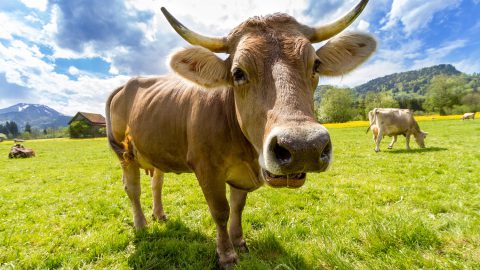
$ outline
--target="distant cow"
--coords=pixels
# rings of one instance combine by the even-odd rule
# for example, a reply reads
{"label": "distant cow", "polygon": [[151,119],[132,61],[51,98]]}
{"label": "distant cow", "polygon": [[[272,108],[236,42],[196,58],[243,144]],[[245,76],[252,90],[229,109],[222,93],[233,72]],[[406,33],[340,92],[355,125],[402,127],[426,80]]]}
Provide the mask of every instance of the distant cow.
{"label": "distant cow", "polygon": [[35,153],[32,149],[26,148],[24,148],[24,146],[20,144],[15,144],[11,149],[11,150],[8,156],[10,158],[24,158],[35,157]]}
{"label": "distant cow", "polygon": [[414,118],[412,112],[407,109],[383,108],[376,108],[368,113],[370,125],[367,131],[371,128],[374,135],[374,141],[376,144],[375,152],[380,152],[380,143],[385,135],[392,137],[393,136],[392,142],[389,144],[388,149],[391,149],[396,141],[398,135],[404,135],[406,138],[406,150],[410,149],[409,143],[410,141],[410,136],[413,135],[420,148],[424,148],[425,146],[424,140],[428,133],[421,131],[418,124]]}
{"label": "distant cow", "polygon": [[[360,33],[337,34],[350,24],[362,11],[369,0],[362,0],[352,11],[338,20],[323,27],[312,27],[301,24],[289,15],[281,14],[251,18],[241,24],[224,37],[206,37],[188,29],[162,7],[162,11],[175,30],[187,41],[199,46],[177,50],[170,59],[170,65],[175,74],[150,78],[136,78],[115,90],[108,99],[106,106],[107,129],[109,144],[118,156],[122,165],[125,190],[132,204],[135,228],[143,228],[147,224],[140,203],[140,168],[152,173],[153,213],[156,219],[165,219],[161,197],[164,172],[194,172],[200,185],[217,228],[217,250],[220,266],[231,269],[238,258],[234,247],[246,250],[241,224],[241,216],[248,192],[256,189],[265,183],[271,186],[297,188],[304,184],[307,172],[321,172],[326,170],[331,161],[332,147],[328,131],[314,119],[313,93],[321,75],[336,76],[353,70],[370,56],[376,46],[375,40],[368,35]],[[317,50],[311,44],[331,39]],[[225,60],[213,53],[222,52],[229,55]],[[227,183],[230,187],[230,201],[226,196]]]}
{"label": "distant cow", "polygon": [[475,112],[471,112],[473,113],[465,113],[462,117],[461,119],[464,120],[466,119],[470,119],[474,120],[475,118]]}

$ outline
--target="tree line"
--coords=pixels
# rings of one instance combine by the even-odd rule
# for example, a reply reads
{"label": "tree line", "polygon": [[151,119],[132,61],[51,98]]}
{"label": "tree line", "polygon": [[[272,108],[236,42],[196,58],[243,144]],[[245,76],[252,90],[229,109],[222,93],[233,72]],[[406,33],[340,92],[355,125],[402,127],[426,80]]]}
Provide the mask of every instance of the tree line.
{"label": "tree line", "polygon": [[3,124],[0,124],[0,136],[6,139],[22,138],[23,139],[34,139],[57,138],[68,137],[69,135],[68,131],[68,127],[52,127],[40,129],[34,128],[27,122],[25,126],[21,131],[16,122],[12,121],[7,121]]}
{"label": "tree line", "polygon": [[332,122],[344,122],[354,120],[364,120],[368,119],[368,112],[374,108],[402,108],[414,110],[417,115],[422,114],[438,114],[442,115],[457,114],[462,114],[466,112],[475,112],[480,111],[480,96],[478,82],[473,83],[462,75],[455,76],[439,75],[432,78],[428,84],[424,95],[414,92],[401,92],[389,90],[378,92],[368,92],[362,93],[350,88],[340,88],[333,86],[320,86],[315,93],[315,112],[318,120],[323,123]]}

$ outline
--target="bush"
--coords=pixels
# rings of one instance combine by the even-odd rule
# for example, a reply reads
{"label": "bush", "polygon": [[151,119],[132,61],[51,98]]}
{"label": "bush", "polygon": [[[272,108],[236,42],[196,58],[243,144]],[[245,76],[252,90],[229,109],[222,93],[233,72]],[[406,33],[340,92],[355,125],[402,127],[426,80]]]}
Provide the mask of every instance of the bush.
{"label": "bush", "polygon": [[454,105],[450,111],[449,115],[450,114],[463,114],[467,112],[470,112],[470,107],[466,105]]}
{"label": "bush", "polygon": [[347,88],[343,89],[336,88],[332,87],[331,89],[327,89],[323,94],[322,92],[322,98],[317,112],[317,116],[322,123],[329,122],[344,122],[348,121],[352,119],[355,113],[353,107],[353,94],[352,90]]}
{"label": "bush", "polygon": [[92,129],[90,125],[84,121],[80,120],[78,120],[70,123],[69,131],[71,139],[72,138],[78,138],[93,137],[92,133]]}

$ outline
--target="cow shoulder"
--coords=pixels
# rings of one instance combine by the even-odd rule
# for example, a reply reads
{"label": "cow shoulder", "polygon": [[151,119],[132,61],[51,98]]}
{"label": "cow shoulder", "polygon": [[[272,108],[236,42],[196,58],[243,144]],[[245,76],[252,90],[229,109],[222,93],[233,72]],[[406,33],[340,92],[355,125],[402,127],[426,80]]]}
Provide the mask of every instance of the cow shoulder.
{"label": "cow shoulder", "polygon": [[221,86],[226,86],[230,84],[228,68],[224,61],[212,52],[202,47],[183,48],[173,53],[170,57],[170,67],[178,74],[182,77],[205,88],[213,88]]}
{"label": "cow shoulder", "polygon": [[369,35],[360,33],[347,33],[331,39],[323,46],[316,51],[317,56],[319,57],[322,64],[320,67],[320,74],[328,76],[337,76],[342,75],[351,71],[368,59],[371,54],[376,50],[376,40]]}

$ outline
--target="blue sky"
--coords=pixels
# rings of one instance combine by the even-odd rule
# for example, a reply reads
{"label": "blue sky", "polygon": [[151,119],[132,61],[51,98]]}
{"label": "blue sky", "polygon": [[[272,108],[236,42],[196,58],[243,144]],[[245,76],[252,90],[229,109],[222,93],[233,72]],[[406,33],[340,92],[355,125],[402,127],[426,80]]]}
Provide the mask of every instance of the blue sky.
{"label": "blue sky", "polygon": [[[175,0],[170,1],[148,0],[9,0],[0,2],[0,108],[23,102],[45,104],[63,113],[72,115],[78,111],[103,113],[105,100],[110,92],[133,76],[151,76],[168,72],[165,59],[174,48],[189,46],[169,26],[160,11],[160,7],[164,6],[181,21],[195,31],[212,36],[226,35],[229,30],[251,16],[282,12],[290,14],[302,23],[313,25],[328,22],[350,10],[359,0],[248,0],[211,0],[197,1]],[[397,72],[420,68],[442,63],[449,63],[466,73],[480,73],[480,0],[371,0],[363,13],[348,30],[368,32],[375,36],[378,41],[378,49],[372,58],[355,71],[342,77],[321,79],[320,83],[347,86],[355,86],[377,77]]]}

